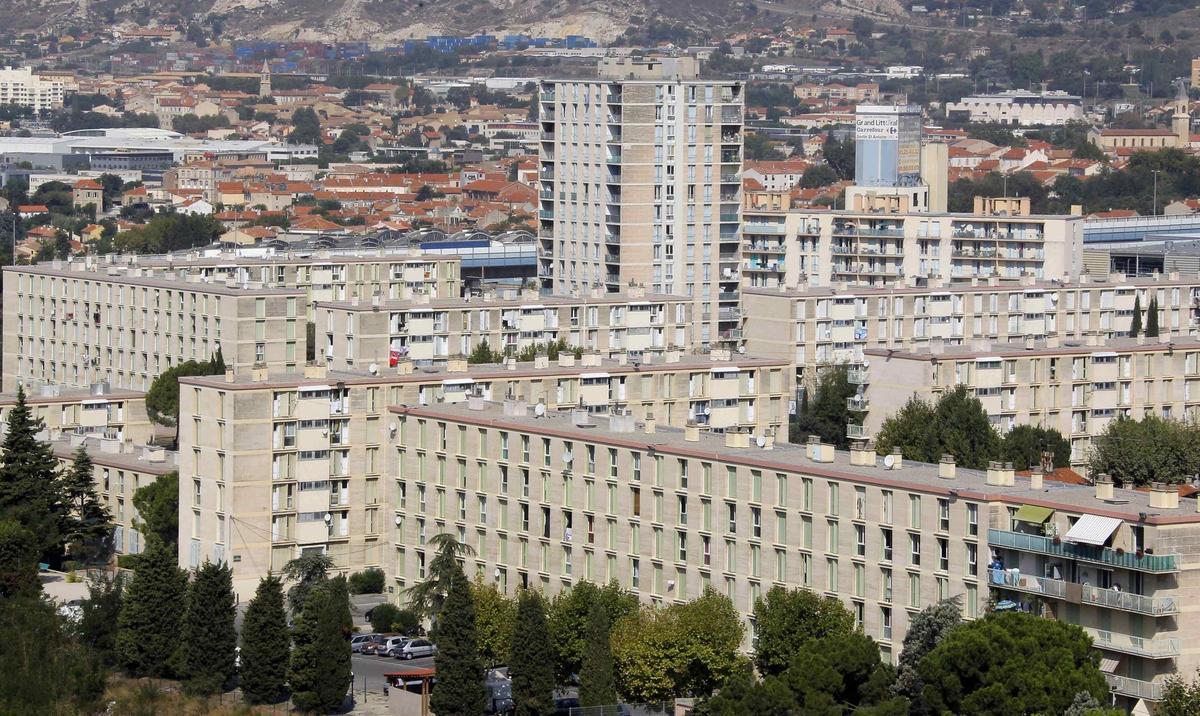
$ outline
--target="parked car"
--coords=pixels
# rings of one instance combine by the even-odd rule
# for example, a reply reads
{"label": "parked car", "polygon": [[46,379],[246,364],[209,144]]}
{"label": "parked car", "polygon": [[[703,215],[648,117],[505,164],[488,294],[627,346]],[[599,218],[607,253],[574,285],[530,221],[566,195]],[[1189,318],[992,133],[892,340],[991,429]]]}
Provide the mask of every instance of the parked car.
{"label": "parked car", "polygon": [[403,636],[394,636],[388,638],[385,643],[376,648],[376,655],[381,656],[386,656],[395,657],[410,639]]}
{"label": "parked car", "polygon": [[388,637],[387,635],[375,634],[360,648],[360,653],[365,654],[377,654],[379,647],[386,643]]}
{"label": "parked car", "polygon": [[435,655],[437,651],[437,647],[433,643],[426,639],[419,639],[408,641],[399,651],[395,658],[407,660]]}
{"label": "parked car", "polygon": [[371,641],[375,634],[360,634],[352,636],[350,645],[352,653],[361,653],[364,646]]}

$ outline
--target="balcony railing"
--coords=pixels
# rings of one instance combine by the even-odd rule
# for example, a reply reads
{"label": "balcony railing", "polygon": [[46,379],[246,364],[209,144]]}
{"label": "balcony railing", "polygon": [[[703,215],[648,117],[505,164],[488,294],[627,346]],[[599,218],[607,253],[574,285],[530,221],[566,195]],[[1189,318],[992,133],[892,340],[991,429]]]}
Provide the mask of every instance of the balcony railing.
{"label": "balcony railing", "polygon": [[847,379],[849,383],[857,385],[867,384],[869,380],[869,373],[868,369],[857,367],[855,368],[850,368],[847,372]]}
{"label": "balcony railing", "polygon": [[1125,592],[1121,592],[1089,586],[1082,589],[1082,602],[1105,607],[1154,616],[1164,616],[1177,614],[1179,609],[1177,600],[1173,597],[1151,597]]}
{"label": "balcony railing", "polygon": [[867,398],[863,396],[854,396],[846,399],[847,405],[847,410],[854,412],[867,412],[869,407],[869,402]]}
{"label": "balcony railing", "polygon": [[1091,636],[1095,647],[1148,658],[1169,658],[1178,656],[1180,652],[1180,640],[1176,637],[1164,637],[1149,639],[1083,626],[1083,630]]}
{"label": "balcony railing", "polygon": [[1146,554],[1141,557],[1130,553],[1118,554],[1115,550],[1066,542],[1054,543],[1050,538],[1042,536],[995,529],[989,529],[988,540],[991,545],[1059,557],[1152,573],[1172,573],[1178,571],[1176,555],[1160,555]]}
{"label": "balcony railing", "polygon": [[1163,687],[1161,683],[1143,681],[1127,677],[1110,674],[1104,674],[1111,690],[1121,695],[1144,699],[1151,701],[1161,701],[1163,692]]}
{"label": "balcony railing", "polygon": [[847,424],[847,438],[853,440],[864,440],[869,439],[869,433],[864,425]]}
{"label": "balcony railing", "polygon": [[775,234],[782,235],[786,233],[786,226],[782,223],[773,223],[745,222],[743,228],[744,233],[751,234]]}

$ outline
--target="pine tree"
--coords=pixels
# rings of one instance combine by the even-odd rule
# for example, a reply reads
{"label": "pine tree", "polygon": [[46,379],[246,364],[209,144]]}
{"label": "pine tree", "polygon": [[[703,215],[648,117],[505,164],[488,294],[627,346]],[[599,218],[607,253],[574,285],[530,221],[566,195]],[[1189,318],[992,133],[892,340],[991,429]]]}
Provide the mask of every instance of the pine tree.
{"label": "pine tree", "polygon": [[297,619],[293,636],[294,640],[289,677],[294,705],[300,710],[325,713],[341,705],[350,685],[351,676],[350,671],[351,661],[349,643],[343,636],[341,622],[342,616],[339,600],[329,581],[314,586],[306,596],[303,610]]}
{"label": "pine tree", "polygon": [[42,589],[38,573],[38,541],[31,532],[14,520],[0,520],[0,601],[9,600],[21,597],[40,597]]}
{"label": "pine tree", "polygon": [[518,637],[513,640],[509,662],[516,716],[543,716],[554,712],[553,692],[555,687],[554,656],[546,615],[546,604],[539,593],[524,589],[519,597],[514,632]]}
{"label": "pine tree", "polygon": [[206,560],[197,572],[188,590],[180,643],[180,670],[190,692],[200,694],[214,694],[220,692],[236,672],[236,656],[237,636],[234,624],[235,608],[231,569],[223,564],[214,564]]}
{"label": "pine tree", "polygon": [[1142,328],[1142,315],[1140,295],[1136,295],[1133,310],[1129,332],[1129,337],[1137,337]]}
{"label": "pine tree", "polygon": [[1157,338],[1159,335],[1158,309],[1157,297],[1152,297],[1147,312],[1145,334],[1146,338]]}
{"label": "pine tree", "polygon": [[118,621],[118,632],[116,641],[117,661],[130,675],[160,677],[173,675],[173,655],[179,643],[181,624],[187,591],[187,574],[176,566],[176,555],[155,539],[140,557],[137,569],[127,588]]}
{"label": "pine tree", "polygon": [[241,676],[240,683],[244,698],[251,704],[274,703],[282,697],[287,680],[290,641],[284,604],[282,582],[278,577],[269,574],[260,581],[254,598],[249,604],[244,617],[241,636]]}
{"label": "pine tree", "polygon": [[579,695],[581,706],[586,707],[604,706],[617,703],[611,647],[611,625],[609,620],[608,611],[600,600],[594,600],[589,611],[587,639],[588,644],[583,654],[583,660],[579,678],[580,682]]}
{"label": "pine tree", "polygon": [[18,387],[16,402],[9,414],[7,431],[0,446],[0,515],[14,519],[35,536],[39,544],[38,552],[44,562],[57,557],[60,538],[59,528],[65,511],[60,497],[57,476],[57,462],[48,444],[35,437],[44,427],[44,423],[30,412],[23,387]]}
{"label": "pine tree", "polygon": [[474,608],[468,582],[460,567],[449,573],[449,587],[432,637],[438,649],[435,659],[435,666],[438,676],[438,684],[431,697],[430,707],[437,716],[452,716],[460,714],[478,714],[483,712],[487,701],[484,673],[476,642]]}
{"label": "pine tree", "polygon": [[92,576],[89,582],[89,596],[81,605],[81,614],[78,627],[79,641],[96,653],[105,665],[115,664],[117,627],[127,581],[125,575],[119,572],[111,577],[104,573]]}
{"label": "pine tree", "polygon": [[111,514],[98,498],[95,492],[92,461],[85,447],[81,445],[75,453],[70,467],[63,471],[60,478],[61,493],[67,509],[62,530],[68,553],[73,559],[86,563],[93,562],[107,563],[113,552],[113,526]]}

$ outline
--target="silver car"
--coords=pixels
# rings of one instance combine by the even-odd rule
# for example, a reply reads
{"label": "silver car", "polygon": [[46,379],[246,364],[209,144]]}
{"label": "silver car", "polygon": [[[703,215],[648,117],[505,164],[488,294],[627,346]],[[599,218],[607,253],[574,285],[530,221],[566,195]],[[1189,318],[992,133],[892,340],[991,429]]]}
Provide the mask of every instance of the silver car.
{"label": "silver car", "polygon": [[363,646],[371,640],[374,634],[360,634],[352,636],[350,644],[352,653],[361,653]]}
{"label": "silver car", "polygon": [[436,645],[426,639],[417,638],[410,641],[401,648],[397,654],[397,658],[407,660],[423,657],[434,656],[437,651]]}

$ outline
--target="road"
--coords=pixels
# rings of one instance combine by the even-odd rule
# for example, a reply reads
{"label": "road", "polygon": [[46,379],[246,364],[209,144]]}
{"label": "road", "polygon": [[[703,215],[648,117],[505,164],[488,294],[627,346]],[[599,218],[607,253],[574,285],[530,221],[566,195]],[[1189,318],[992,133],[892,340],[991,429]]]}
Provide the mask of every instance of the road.
{"label": "road", "polygon": [[352,654],[352,669],[355,679],[354,688],[357,693],[362,693],[365,679],[366,691],[382,694],[385,682],[384,674],[396,671],[408,667],[416,667],[433,668],[433,657],[417,658],[410,661],[404,661],[389,657],[380,657],[369,655]]}

